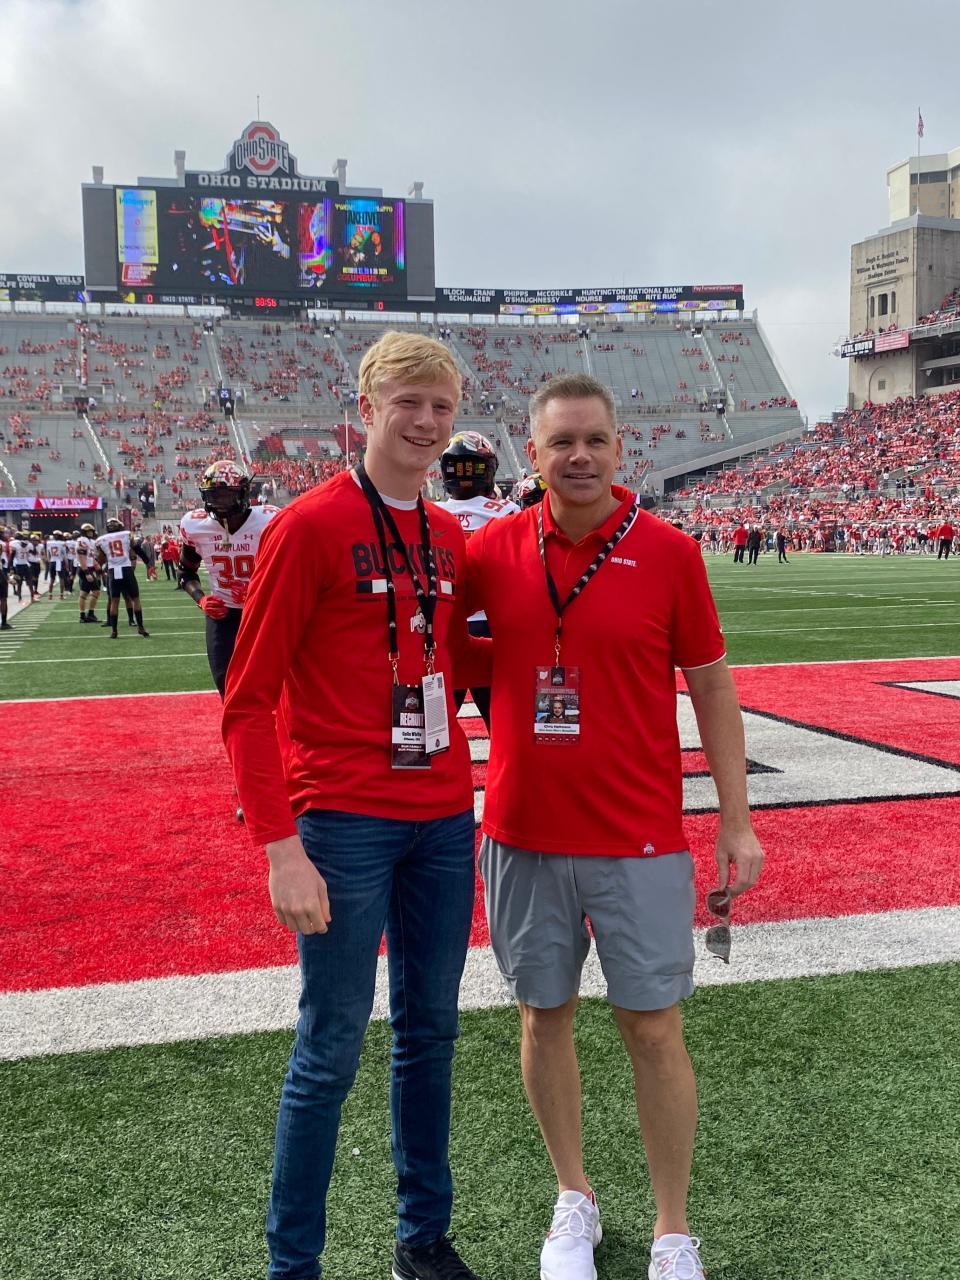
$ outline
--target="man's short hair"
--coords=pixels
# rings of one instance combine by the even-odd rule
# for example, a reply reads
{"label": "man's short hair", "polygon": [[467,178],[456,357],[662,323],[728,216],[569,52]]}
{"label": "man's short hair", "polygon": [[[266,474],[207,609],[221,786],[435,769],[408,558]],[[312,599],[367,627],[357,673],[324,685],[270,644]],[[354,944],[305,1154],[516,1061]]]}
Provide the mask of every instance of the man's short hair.
{"label": "man's short hair", "polygon": [[556,375],[542,385],[530,398],[528,408],[532,435],[539,418],[550,401],[557,399],[571,400],[596,397],[602,400],[609,414],[611,424],[616,430],[616,408],[613,396],[607,387],[596,379],[586,373],[565,373]]}
{"label": "man's short hair", "polygon": [[454,385],[456,405],[460,402],[462,391],[462,376],[450,352],[439,341],[420,334],[387,331],[364,355],[359,372],[358,392],[376,403],[380,386],[385,381],[393,379],[410,384],[429,384],[441,381],[449,381]]}

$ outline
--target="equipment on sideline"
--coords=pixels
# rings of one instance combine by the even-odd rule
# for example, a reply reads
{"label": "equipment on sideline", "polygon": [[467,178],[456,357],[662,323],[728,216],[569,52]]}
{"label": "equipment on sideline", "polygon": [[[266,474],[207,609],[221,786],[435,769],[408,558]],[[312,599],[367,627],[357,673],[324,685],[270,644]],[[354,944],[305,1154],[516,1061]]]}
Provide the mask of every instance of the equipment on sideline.
{"label": "equipment on sideline", "polygon": [[534,473],[520,481],[512,495],[512,499],[523,509],[533,506],[542,501],[544,496],[547,491],[547,487],[538,472]]}
{"label": "equipment on sideline", "polygon": [[244,516],[249,510],[251,478],[241,467],[229,460],[220,460],[207,467],[200,481],[199,489],[204,508],[221,526],[228,518]]}
{"label": "equipment on sideline", "polygon": [[477,496],[494,496],[495,480],[498,463],[497,455],[491,443],[480,433],[472,430],[455,433],[440,459],[440,464],[444,488],[451,498],[462,500]]}

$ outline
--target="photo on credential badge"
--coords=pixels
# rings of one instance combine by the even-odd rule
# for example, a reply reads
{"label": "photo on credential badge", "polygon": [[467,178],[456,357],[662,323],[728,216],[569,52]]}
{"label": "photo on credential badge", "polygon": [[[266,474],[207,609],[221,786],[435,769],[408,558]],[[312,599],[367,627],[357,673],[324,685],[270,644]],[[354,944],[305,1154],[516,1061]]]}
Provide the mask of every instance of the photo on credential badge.
{"label": "photo on credential badge", "polygon": [[541,741],[577,742],[580,730],[579,718],[580,713],[579,669],[574,667],[554,666],[550,667],[538,667],[535,672],[535,706],[534,729],[535,737]]}

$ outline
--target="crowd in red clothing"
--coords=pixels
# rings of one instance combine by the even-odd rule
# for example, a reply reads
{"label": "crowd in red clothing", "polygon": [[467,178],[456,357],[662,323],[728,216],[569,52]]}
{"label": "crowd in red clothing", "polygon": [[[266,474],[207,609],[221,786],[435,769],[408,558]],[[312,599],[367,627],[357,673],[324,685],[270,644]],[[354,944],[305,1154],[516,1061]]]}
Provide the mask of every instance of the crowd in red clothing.
{"label": "crowd in red clothing", "polygon": [[955,318],[960,312],[960,285],[946,295],[942,300],[938,308],[931,312],[921,317],[917,321],[918,326],[938,323],[942,321]]}
{"label": "crowd in red clothing", "polygon": [[884,530],[909,549],[910,530],[936,528],[947,515],[960,516],[960,390],[937,397],[903,398],[886,405],[868,404],[839,416],[836,421],[819,425],[812,439],[797,445],[787,444],[671,495],[688,509],[686,519],[696,527],[731,529],[739,522],[785,524],[793,530],[806,530],[811,536],[834,527],[850,528],[878,545]]}

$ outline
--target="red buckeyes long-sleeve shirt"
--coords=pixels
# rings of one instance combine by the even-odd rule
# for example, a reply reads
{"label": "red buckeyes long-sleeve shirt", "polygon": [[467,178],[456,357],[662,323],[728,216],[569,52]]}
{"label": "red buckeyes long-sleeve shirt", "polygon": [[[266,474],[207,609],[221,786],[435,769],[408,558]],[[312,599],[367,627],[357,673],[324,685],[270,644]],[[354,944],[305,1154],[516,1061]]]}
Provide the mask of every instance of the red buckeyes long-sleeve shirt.
{"label": "red buckeyes long-sleeve shirt", "polygon": [[[385,575],[372,512],[354,476],[347,471],[292,502],[264,530],[227,679],[222,729],[247,825],[254,842],[263,845],[296,833],[294,818],[311,808],[345,811],[379,817],[424,821],[468,810],[473,804],[469,751],[452,702],[454,658],[458,680],[490,677],[483,671],[486,642],[468,639],[464,598],[465,542],[458,520],[433,503],[426,503],[438,579],[438,600],[435,613],[436,669],[446,676],[451,749],[433,757],[429,770],[391,769],[391,692]],[[402,556],[389,545],[397,606],[400,683],[417,685],[424,675],[424,637],[410,626],[418,604]],[[418,512],[387,503],[425,588]]]}

